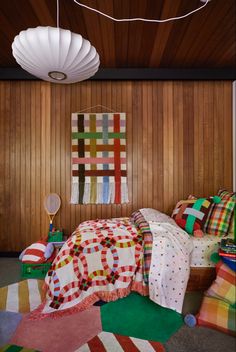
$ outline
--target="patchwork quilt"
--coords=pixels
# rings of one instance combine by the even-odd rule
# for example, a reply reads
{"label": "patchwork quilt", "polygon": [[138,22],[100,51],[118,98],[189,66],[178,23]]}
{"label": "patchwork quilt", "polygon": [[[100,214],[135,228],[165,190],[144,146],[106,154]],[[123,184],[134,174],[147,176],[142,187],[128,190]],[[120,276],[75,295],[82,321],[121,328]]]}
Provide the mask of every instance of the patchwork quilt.
{"label": "patchwork quilt", "polygon": [[[45,280],[47,289],[47,299],[38,309],[35,313],[35,317],[66,313],[83,310],[99,300],[111,301],[128,295],[132,290],[144,295],[149,295],[151,299],[157,303],[180,312],[182,308],[183,299],[189,275],[189,255],[191,251],[191,241],[187,233],[173,224],[172,218],[164,223],[160,215],[160,222],[149,224],[139,210],[130,217],[86,221],[81,224],[63,246],[55,259],[51,268]],[[159,295],[165,295],[160,299]],[[176,293],[172,291],[176,289]]]}

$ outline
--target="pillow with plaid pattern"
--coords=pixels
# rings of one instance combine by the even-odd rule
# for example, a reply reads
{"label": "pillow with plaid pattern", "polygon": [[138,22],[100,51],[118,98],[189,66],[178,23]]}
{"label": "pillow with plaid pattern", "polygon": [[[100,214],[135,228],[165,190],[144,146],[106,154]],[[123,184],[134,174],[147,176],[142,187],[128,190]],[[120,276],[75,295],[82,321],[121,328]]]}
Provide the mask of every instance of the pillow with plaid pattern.
{"label": "pillow with plaid pattern", "polygon": [[[203,326],[219,330],[231,335],[236,336],[236,325],[235,321],[236,313],[236,308],[228,303],[216,298],[212,297],[204,296],[201,306],[199,314],[197,316],[197,321],[199,326]],[[224,350],[223,348],[222,346],[222,350]]]}
{"label": "pillow with plaid pattern", "polygon": [[221,199],[220,203],[212,205],[212,210],[207,220],[204,230],[206,233],[211,234],[217,236],[227,236],[229,232],[230,228],[231,221],[233,221],[233,214],[235,206],[236,198],[236,192],[229,192],[225,190],[219,190],[218,195]]}
{"label": "pillow with plaid pattern", "polygon": [[236,293],[235,272],[232,270],[226,265],[221,261],[216,265],[216,271],[217,275],[215,280],[210,287],[206,292],[206,295],[220,299],[232,305],[236,305]]}

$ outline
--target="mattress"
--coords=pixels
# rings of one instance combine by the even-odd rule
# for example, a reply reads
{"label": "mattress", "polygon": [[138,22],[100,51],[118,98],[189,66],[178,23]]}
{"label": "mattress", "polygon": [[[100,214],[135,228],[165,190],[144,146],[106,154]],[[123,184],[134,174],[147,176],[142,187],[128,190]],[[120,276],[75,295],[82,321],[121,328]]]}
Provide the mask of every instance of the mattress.
{"label": "mattress", "polygon": [[192,268],[199,267],[215,267],[215,264],[210,260],[211,254],[217,252],[219,247],[219,244],[221,240],[221,237],[218,237],[213,235],[209,235],[205,234],[202,238],[193,237],[193,250],[190,256],[190,265]]}

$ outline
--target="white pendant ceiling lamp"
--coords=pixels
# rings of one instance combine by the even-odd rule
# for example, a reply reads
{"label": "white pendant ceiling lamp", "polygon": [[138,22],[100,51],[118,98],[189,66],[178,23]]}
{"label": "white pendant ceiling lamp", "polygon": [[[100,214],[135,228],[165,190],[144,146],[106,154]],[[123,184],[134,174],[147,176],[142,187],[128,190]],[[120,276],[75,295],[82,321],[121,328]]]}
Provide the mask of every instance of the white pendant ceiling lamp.
{"label": "white pendant ceiling lamp", "polygon": [[44,80],[56,83],[73,83],[85,80],[92,76],[97,72],[100,63],[99,56],[95,49],[88,40],[84,39],[81,35],[73,33],[71,31],[59,28],[59,5],[57,0],[57,27],[43,27],[41,26],[21,31],[14,39],[12,45],[13,55],[20,66],[31,74]]}

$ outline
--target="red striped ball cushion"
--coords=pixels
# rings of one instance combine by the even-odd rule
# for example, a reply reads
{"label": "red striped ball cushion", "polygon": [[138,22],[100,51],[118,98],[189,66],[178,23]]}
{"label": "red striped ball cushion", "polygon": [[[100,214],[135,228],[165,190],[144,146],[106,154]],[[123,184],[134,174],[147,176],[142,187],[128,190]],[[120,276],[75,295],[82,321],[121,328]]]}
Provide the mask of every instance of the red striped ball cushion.
{"label": "red striped ball cushion", "polygon": [[22,262],[25,263],[44,263],[46,260],[44,255],[46,250],[47,242],[43,241],[39,241],[35,243],[34,243],[25,249],[22,259]]}

